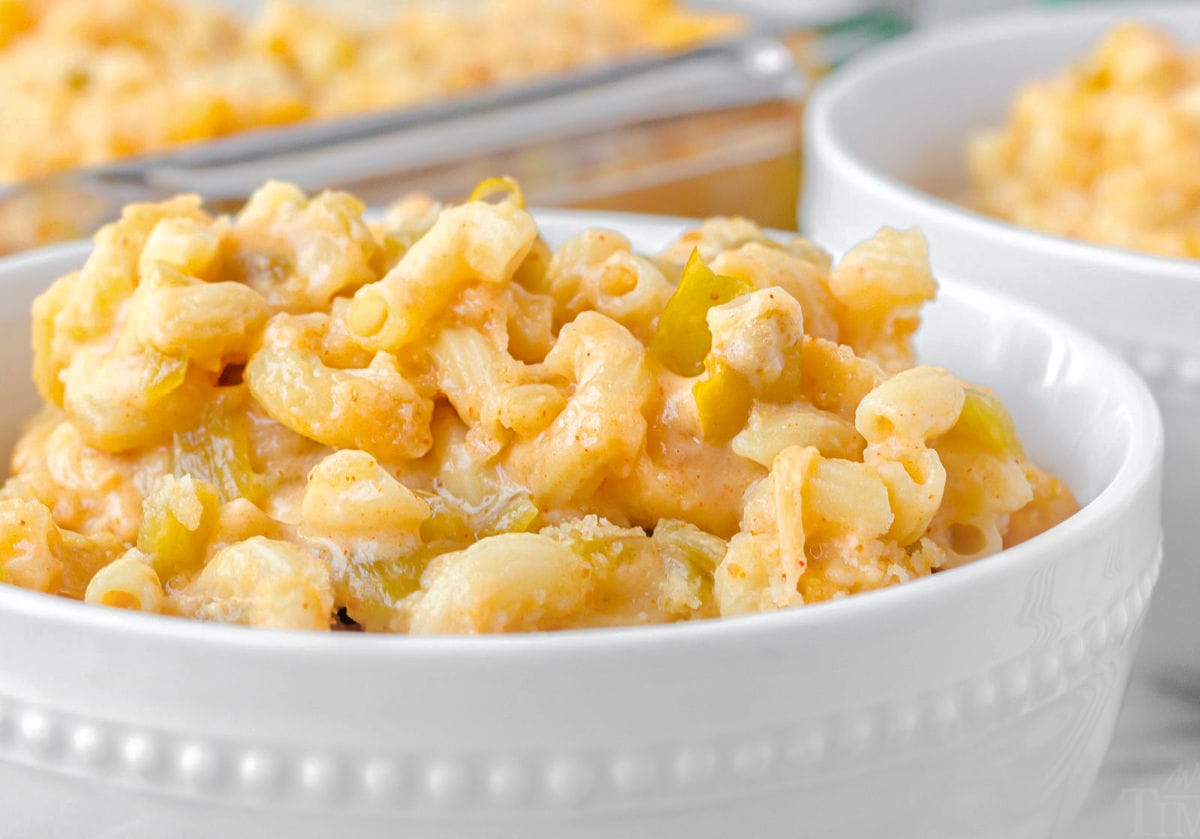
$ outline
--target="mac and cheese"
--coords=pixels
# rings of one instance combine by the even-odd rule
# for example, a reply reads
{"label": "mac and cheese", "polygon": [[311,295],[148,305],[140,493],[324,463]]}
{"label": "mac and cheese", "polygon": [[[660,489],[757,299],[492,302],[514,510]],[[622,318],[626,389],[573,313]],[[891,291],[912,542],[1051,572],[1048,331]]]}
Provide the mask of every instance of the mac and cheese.
{"label": "mac and cheese", "polygon": [[977,135],[968,146],[968,162],[972,184],[971,204],[986,212],[1017,224],[1073,238],[1174,257],[1200,258],[1200,50],[1185,51],[1166,35],[1144,25],[1128,24],[1114,28],[1090,55],[1058,77],[1029,84],[1017,95],[1006,126]]}
{"label": "mac and cheese", "polygon": [[354,21],[285,0],[273,0],[255,21],[244,21],[201,3],[178,0],[3,0],[0,11],[0,183],[260,127],[408,105],[493,85],[557,73],[633,53],[657,53],[685,48],[739,27],[738,19],[727,15],[691,13],[668,0],[594,0],[585,3],[536,0],[490,0],[476,4],[402,3],[388,21]]}
{"label": "mac and cheese", "polygon": [[352,196],[329,192],[310,199],[285,183],[263,186],[236,218],[209,215],[193,197],[128,207],[121,220],[101,230],[86,264],[54,283],[34,304],[35,381],[47,405],[17,444],[11,477],[0,492],[0,581],[110,606],[258,626],[430,633],[519,631],[677,621],[795,606],[880,588],[991,554],[1054,524],[1076,509],[1067,488],[1028,461],[1005,410],[994,397],[937,367],[915,366],[910,338],[935,287],[919,232],[884,230],[836,263],[806,239],[777,242],[743,219],[710,219],[656,256],[637,254],[618,232],[587,229],[552,250],[510,183],[498,199],[445,207],[410,199],[373,225]]}

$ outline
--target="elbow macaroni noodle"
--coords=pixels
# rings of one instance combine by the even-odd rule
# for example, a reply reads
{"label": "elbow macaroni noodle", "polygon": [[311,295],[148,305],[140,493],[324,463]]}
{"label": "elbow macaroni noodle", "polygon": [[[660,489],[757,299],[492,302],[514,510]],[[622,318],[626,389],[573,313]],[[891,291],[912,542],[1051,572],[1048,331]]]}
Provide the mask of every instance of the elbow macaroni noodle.
{"label": "elbow macaroni noodle", "polygon": [[47,404],[19,441],[0,499],[0,581],[102,605],[255,626],[431,633],[524,631],[677,621],[794,606],[879,588],[985,556],[1052,526],[1076,508],[1068,490],[1028,461],[1000,402],[938,367],[913,366],[910,336],[935,288],[919,233],[884,230],[836,264],[807,240],[776,242],[743,219],[711,219],[655,256],[633,254],[628,240],[610,231],[586,230],[552,253],[514,191],[495,203],[472,201],[449,209],[410,199],[370,225],[353,197],[328,192],[311,200],[286,184],[264,185],[237,218],[209,216],[192,197],[127,208],[121,220],[101,231],[86,265],[55,282],[34,304],[35,381]]}

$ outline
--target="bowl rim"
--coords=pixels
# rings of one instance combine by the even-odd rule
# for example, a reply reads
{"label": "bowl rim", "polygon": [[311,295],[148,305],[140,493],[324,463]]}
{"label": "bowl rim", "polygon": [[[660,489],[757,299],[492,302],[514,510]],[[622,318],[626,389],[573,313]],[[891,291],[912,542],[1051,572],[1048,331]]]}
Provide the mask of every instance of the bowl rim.
{"label": "bowl rim", "polygon": [[[0,583],[0,612],[74,631],[121,636],[140,642],[168,643],[199,653],[243,653],[352,659],[386,654],[421,659],[452,657],[474,661],[531,654],[562,661],[584,653],[597,655],[679,651],[728,644],[764,642],[790,631],[826,631],[843,625],[860,626],[867,617],[903,618],[925,614],[924,603],[976,588],[1065,554],[1094,530],[1129,508],[1161,481],[1164,452],[1164,429],[1160,410],[1144,380],[1120,357],[1085,332],[1020,299],[953,280],[939,280],[939,297],[946,295],[979,310],[999,310],[1063,342],[1078,357],[1103,370],[1105,389],[1117,396],[1129,415],[1130,441],[1113,476],[1098,494],[1069,519],[1021,544],[963,566],[896,585],[835,600],[757,614],[676,623],[499,635],[413,635],[253,628],[102,607]],[[578,210],[534,210],[539,226],[609,226],[633,238],[677,235],[682,225],[695,225],[699,221],[678,217]],[[0,285],[20,274],[89,252],[91,242],[80,241],[55,245],[0,259]]]}
{"label": "bowl rim", "polygon": [[1044,257],[1105,266],[1139,277],[1156,275],[1200,282],[1200,259],[1157,255],[1045,232],[993,217],[926,191],[863,162],[848,149],[833,115],[836,109],[857,98],[881,76],[969,47],[985,50],[1016,37],[1035,36],[1050,29],[1062,32],[1111,26],[1114,17],[1174,13],[1200,20],[1200,7],[1188,0],[1136,0],[1074,7],[1034,8],[983,15],[965,22],[951,22],[912,32],[882,45],[847,63],[817,85],[805,109],[806,158],[837,172],[840,178],[888,198],[890,203],[909,205],[919,210],[927,220],[963,234]]}

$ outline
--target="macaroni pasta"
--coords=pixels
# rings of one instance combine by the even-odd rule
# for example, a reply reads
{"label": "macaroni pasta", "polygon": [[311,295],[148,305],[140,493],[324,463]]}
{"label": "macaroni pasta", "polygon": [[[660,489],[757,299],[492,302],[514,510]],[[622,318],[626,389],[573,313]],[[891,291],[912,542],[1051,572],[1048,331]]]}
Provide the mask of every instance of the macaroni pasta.
{"label": "macaroni pasta", "polygon": [[431,633],[521,631],[678,621],[801,605],[883,587],[985,556],[1054,524],[1075,510],[1069,490],[1028,461],[1002,404],[941,368],[914,365],[910,337],[935,287],[920,234],[885,229],[837,263],[805,239],[777,242],[743,219],[711,219],[656,255],[638,255],[617,232],[589,229],[550,250],[515,190],[448,208],[411,198],[371,225],[355,198],[331,193],[309,199],[287,184],[264,185],[237,218],[210,216],[193,197],[135,206],[100,233],[85,265],[54,283],[34,304],[35,380],[47,404],[17,444],[11,477],[0,492],[0,581],[109,606],[256,626]]}
{"label": "macaroni pasta", "polygon": [[[693,13],[659,0],[603,0],[583,3],[534,0],[492,0],[479,4],[403,3],[389,21],[354,21],[285,0],[273,0],[255,21],[244,21],[203,4],[181,0],[6,0],[0,4],[0,156],[0,183],[261,127],[409,105],[493,85],[559,73],[629,54],[674,51],[728,32],[741,25],[733,16]],[[38,214],[53,224],[51,207]]]}
{"label": "macaroni pasta", "polygon": [[1200,259],[1200,50],[1185,51],[1164,34],[1141,24],[1127,24],[1114,28],[1090,54],[1058,77],[1029,84],[1018,93],[1006,125],[977,135],[968,146],[968,162],[973,189],[970,201],[983,211],[1021,225],[1075,238],[1173,257]]}

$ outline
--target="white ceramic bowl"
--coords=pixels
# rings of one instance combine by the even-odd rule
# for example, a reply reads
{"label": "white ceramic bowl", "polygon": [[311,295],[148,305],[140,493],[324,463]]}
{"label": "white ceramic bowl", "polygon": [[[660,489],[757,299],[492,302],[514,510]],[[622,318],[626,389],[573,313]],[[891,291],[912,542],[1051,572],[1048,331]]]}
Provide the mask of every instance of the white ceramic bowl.
{"label": "white ceramic bowl", "polygon": [[[1047,837],[1071,819],[1092,781],[1111,734],[1160,558],[1161,428],[1154,401],[1136,374],[1090,339],[1025,305],[951,283],[929,312],[920,352],[996,389],[1012,408],[1033,456],[1064,476],[1087,506],[1068,522],[1004,554],[892,589],[786,612],[685,625],[510,637],[416,638],[249,630],[97,608],[0,585],[0,831],[6,838],[237,839],[244,837],[527,837],[531,839],[709,837]],[[86,256],[78,244],[0,262],[0,352],[7,378],[0,438],[10,443],[31,405],[27,313],[33,294]],[[658,248],[681,229],[675,221],[604,214],[545,213],[540,220],[551,241],[596,223],[623,230],[642,248]]]}
{"label": "white ceramic bowl", "polygon": [[1089,50],[1111,25],[1132,18],[1162,26],[1191,46],[1200,46],[1200,3],[1180,3],[1096,3],[1068,10],[1030,10],[911,35],[870,53],[839,71],[818,89],[807,110],[805,193],[800,212],[801,230],[839,252],[884,226],[919,226],[931,241],[931,257],[938,276],[993,288],[1022,297],[1096,334],[1133,363],[1151,384],[1165,415],[1167,448],[1165,507],[1167,563],[1162,593],[1149,620],[1146,659],[1166,663],[1187,660],[1194,668],[1200,646],[1200,558],[1193,527],[1200,508],[1200,261],[1162,258],[1074,241],[1021,228],[977,214],[938,197],[966,193],[964,151],[967,138],[980,128],[1003,124],[1016,89],[1031,79],[1055,74]]}

